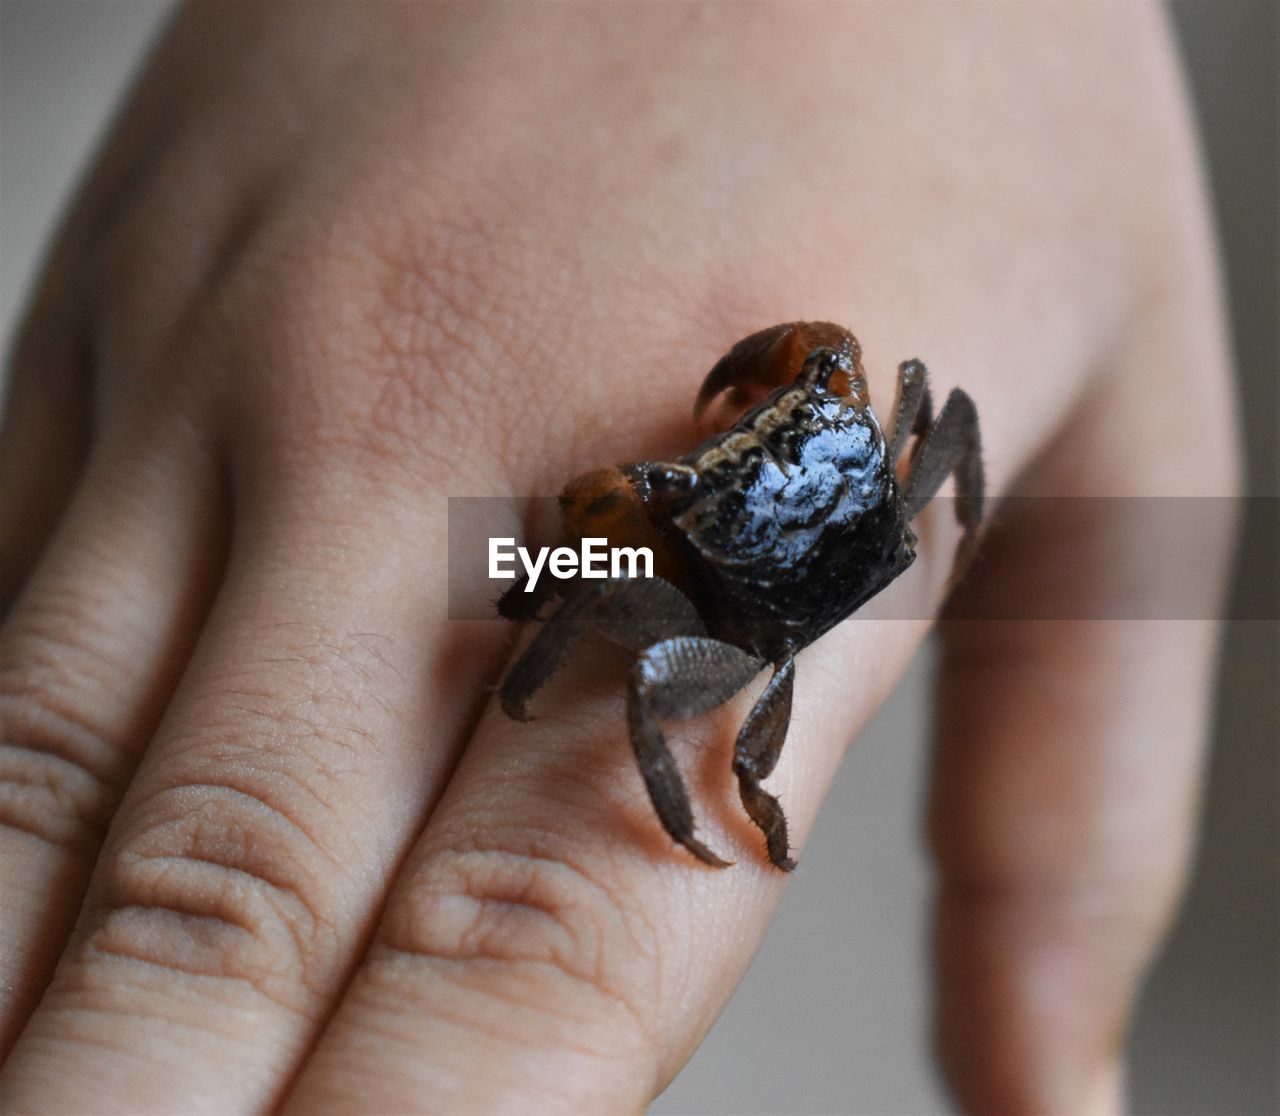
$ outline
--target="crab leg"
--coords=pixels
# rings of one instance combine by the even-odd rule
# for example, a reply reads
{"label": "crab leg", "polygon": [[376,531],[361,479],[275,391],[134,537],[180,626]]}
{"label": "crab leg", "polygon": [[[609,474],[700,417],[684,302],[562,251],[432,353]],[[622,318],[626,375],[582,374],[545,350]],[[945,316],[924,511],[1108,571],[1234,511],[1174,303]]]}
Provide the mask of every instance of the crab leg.
{"label": "crab leg", "polygon": [[775,664],[773,676],[743,725],[736,742],[733,768],[739,779],[740,796],[747,813],[765,835],[770,861],[782,871],[793,871],[796,862],[788,856],[789,848],[786,820],[778,799],[761,788],[760,782],[771,774],[777,763],[786,737],[790,719],[794,677],[794,657],[789,656]]}
{"label": "crab leg", "polygon": [[896,466],[911,436],[923,437],[928,431],[932,420],[932,399],[928,384],[927,368],[919,360],[908,360],[899,365],[893,425],[889,449],[891,463]]}
{"label": "crab leg", "polygon": [[982,515],[985,484],[977,412],[971,397],[960,388],[952,390],[937,417],[923,437],[913,456],[904,488],[904,495],[908,520],[913,519],[934,496],[949,475],[954,472],[956,483],[955,515],[966,533],[960,547],[965,551],[971,547]]}
{"label": "crab leg", "polygon": [[505,713],[514,720],[523,721],[529,720],[528,704],[533,695],[545,684],[562,664],[569,649],[589,628],[595,597],[591,591],[579,588],[571,592],[562,604],[541,627],[535,637],[503,679],[499,691],[500,703]]}
{"label": "crab leg", "polygon": [[531,592],[525,592],[528,581],[528,574],[520,576],[501,596],[496,603],[496,610],[501,618],[517,621],[529,621],[537,618],[543,606],[560,593],[563,587],[558,579],[551,577],[544,577],[536,584]]}
{"label": "crab leg", "polygon": [[762,660],[734,646],[710,638],[685,636],[667,639],[643,651],[632,669],[628,692],[628,721],[632,745],[653,806],[669,836],[706,864],[722,868],[728,864],[694,836],[694,821],[688,795],[659,723],[659,719],[683,719],[717,707],[738,692],[763,668]]}
{"label": "crab leg", "polygon": [[528,702],[562,664],[571,646],[592,628],[628,649],[638,651],[670,636],[705,634],[705,628],[692,603],[675,586],[657,577],[640,579],[606,579],[599,582],[575,581],[564,603],[549,618],[504,678],[499,692],[502,709],[515,720],[529,720]]}

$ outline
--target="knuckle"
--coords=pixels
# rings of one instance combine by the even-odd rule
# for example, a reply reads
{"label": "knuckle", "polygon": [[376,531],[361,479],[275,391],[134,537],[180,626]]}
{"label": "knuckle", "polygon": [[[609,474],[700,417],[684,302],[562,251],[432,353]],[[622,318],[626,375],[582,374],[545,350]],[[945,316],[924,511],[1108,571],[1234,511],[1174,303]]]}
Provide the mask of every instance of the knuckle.
{"label": "knuckle", "polygon": [[[495,421],[486,397],[509,368],[523,364],[537,332],[514,292],[522,256],[501,206],[460,199],[452,189],[424,215],[406,215],[403,198],[388,197],[385,185],[364,186],[338,211],[326,201],[296,202],[261,220],[223,271],[194,328],[211,368],[254,369],[253,382],[228,384],[233,391],[248,387],[247,399],[272,405],[239,411],[241,401],[230,399],[237,430],[263,448],[277,452],[398,462],[445,468],[460,443],[457,427]],[[254,420],[263,409],[276,416],[269,429]]]}
{"label": "knuckle", "polygon": [[327,975],[339,951],[338,930],[326,913],[334,866],[330,857],[311,835],[305,820],[290,810],[270,781],[239,768],[237,777],[172,785],[140,802],[135,821],[100,871],[96,921],[85,939],[85,952],[118,956],[193,975],[244,982],[269,999],[303,1013],[317,990],[327,985]]}
{"label": "knuckle", "polygon": [[89,849],[101,842],[117,793],[109,777],[103,773],[103,757],[109,750],[108,744],[90,721],[46,696],[38,696],[15,686],[12,678],[0,677],[0,829],[19,831],[51,844],[77,850]]}
{"label": "knuckle", "polygon": [[1041,924],[1066,923],[1097,931],[1102,936],[1116,935],[1116,940],[1154,942],[1164,929],[1185,883],[1187,843],[1175,841],[1163,860],[1050,869],[992,865],[984,867],[943,867],[938,898],[951,910],[998,920],[1024,920],[1032,916]]}
{"label": "knuckle", "polygon": [[[374,959],[393,973],[404,962],[428,964],[466,980],[467,975],[500,966],[508,972],[521,971],[570,986],[623,1011],[643,1039],[649,1037],[646,1020],[652,1017],[652,985],[640,976],[656,966],[656,942],[647,923],[614,888],[580,868],[553,857],[501,848],[473,846],[432,852],[413,872],[386,913]],[[511,981],[512,990],[527,986]]]}
{"label": "knuckle", "polygon": [[411,881],[406,897],[387,922],[385,940],[392,949],[448,959],[468,959],[549,961],[589,973],[597,970],[610,911],[600,900],[599,889],[566,864],[499,850],[472,850],[435,853]]}
{"label": "knuckle", "polygon": [[268,997],[298,1011],[325,999],[344,962],[341,890],[347,879],[339,809],[349,796],[350,773],[377,743],[365,727],[369,702],[377,702],[391,664],[389,650],[372,635],[320,633],[311,624],[281,622],[270,628],[272,656],[191,698],[167,741],[168,765],[140,792],[101,872],[99,918],[87,942],[91,950],[147,961],[176,970],[245,982]]}

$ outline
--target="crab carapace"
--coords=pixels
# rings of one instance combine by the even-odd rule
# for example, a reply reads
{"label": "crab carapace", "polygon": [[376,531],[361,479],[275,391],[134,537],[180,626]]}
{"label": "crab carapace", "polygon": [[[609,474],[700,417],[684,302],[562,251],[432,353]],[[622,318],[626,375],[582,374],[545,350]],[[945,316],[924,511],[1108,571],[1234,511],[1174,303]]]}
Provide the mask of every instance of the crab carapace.
{"label": "crab carapace", "polygon": [[654,577],[545,580],[530,594],[519,581],[497,602],[501,616],[531,620],[554,596],[561,600],[499,687],[502,707],[512,719],[528,719],[528,702],[563,661],[572,644],[591,628],[637,653],[627,691],[628,728],[635,755],[658,818],[671,838],[709,866],[727,865],[696,837],[691,803],[661,729],[661,721],[691,717],[724,703],[768,665],[774,673],[739,731],[732,761],[745,811],[764,834],[769,858],[778,869],[792,870],[786,820],[778,800],[760,785],[776,766],[789,726],[796,654],[856,610],[913,563],[916,540],[909,524],[954,472],[956,513],[966,553],[981,521],[984,486],[977,412],[967,393],[954,388],[935,417],[924,364],[914,359],[900,364],[892,427],[886,436],[871,408],[858,340],[845,328],[827,322],[791,322],[760,331],[740,340],[707,374],[694,406],[697,419],[719,398],[736,420],[676,461],[642,461],[589,472],[568,483],[559,498],[563,528],[571,538],[604,537],[614,546],[648,546],[655,556]]}

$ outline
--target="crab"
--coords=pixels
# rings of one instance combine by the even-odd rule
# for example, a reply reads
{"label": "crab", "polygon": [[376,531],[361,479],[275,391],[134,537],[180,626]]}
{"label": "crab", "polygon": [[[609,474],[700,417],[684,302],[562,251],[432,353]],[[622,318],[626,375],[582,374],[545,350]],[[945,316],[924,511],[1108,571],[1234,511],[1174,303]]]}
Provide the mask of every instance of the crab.
{"label": "crab", "polygon": [[916,558],[912,521],[953,473],[961,555],[970,552],[982,519],[984,483],[977,412],[970,395],[955,387],[935,417],[924,363],[912,359],[899,364],[892,426],[887,438],[870,404],[858,340],[846,329],[830,322],[789,322],[756,332],[739,341],[708,373],[694,403],[695,421],[723,394],[722,410],[741,416],[678,460],[633,462],[589,472],[569,482],[558,498],[563,529],[570,538],[605,537],[613,546],[650,547],[654,556],[654,577],[545,580],[528,593],[520,580],[497,601],[500,616],[532,621],[557,597],[559,602],[499,686],[500,705],[513,720],[529,720],[529,703],[582,636],[592,629],[636,653],[627,684],[627,724],[635,757],[658,819],[671,839],[707,866],[729,866],[696,836],[690,799],[664,735],[662,722],[699,715],[727,702],[768,666],[773,672],[738,733],[731,762],[745,812],[763,833],[769,861],[781,871],[793,870],[786,818],[778,799],[761,786],[779,760],[790,722],[796,656],[902,574]]}

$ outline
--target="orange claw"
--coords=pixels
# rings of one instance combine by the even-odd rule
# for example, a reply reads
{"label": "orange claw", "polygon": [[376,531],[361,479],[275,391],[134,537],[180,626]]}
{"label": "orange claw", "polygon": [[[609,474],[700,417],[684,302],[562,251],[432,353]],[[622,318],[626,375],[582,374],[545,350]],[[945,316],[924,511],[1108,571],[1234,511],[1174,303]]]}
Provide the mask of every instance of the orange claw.
{"label": "orange claw", "polygon": [[713,400],[727,391],[728,410],[732,413],[731,423],[746,409],[776,389],[793,382],[800,373],[806,357],[816,348],[827,347],[849,356],[855,370],[853,378],[839,373],[828,386],[833,393],[844,395],[853,394],[860,406],[865,403],[865,380],[862,373],[861,348],[856,338],[845,328],[831,322],[791,322],[771,327],[748,336],[737,343],[717,362],[706,376],[695,400],[694,419],[700,421]]}

